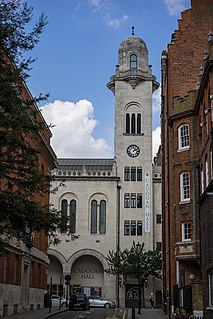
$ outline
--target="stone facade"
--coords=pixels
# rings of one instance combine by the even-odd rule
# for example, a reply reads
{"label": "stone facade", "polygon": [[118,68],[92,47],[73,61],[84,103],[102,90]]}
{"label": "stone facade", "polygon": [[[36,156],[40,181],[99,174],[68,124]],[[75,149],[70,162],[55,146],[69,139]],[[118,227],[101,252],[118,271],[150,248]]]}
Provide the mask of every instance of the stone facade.
{"label": "stone facade", "polygon": [[[119,248],[130,248],[133,242],[145,243],[145,249],[149,250],[161,245],[161,171],[157,164],[152,165],[152,93],[159,86],[148,63],[148,51],[143,40],[135,36],[134,33],[121,43],[118,53],[118,63],[115,74],[111,77],[107,86],[115,94],[115,114],[114,159],[58,159],[58,168],[54,172],[56,179],[53,185],[54,193],[50,199],[55,208],[63,211],[63,204],[66,211],[76,222],[71,234],[60,234],[61,242],[58,247],[50,246],[49,250],[50,264],[48,274],[48,282],[52,281],[52,291],[58,293],[59,286],[64,284],[64,278],[65,274],[71,274],[70,290],[76,291],[81,290],[88,294],[99,293],[102,297],[112,299],[119,305],[126,306],[134,297],[136,304],[138,299],[137,282],[130,278],[118,278],[103,271],[108,267],[106,258],[109,250],[115,251]],[[146,306],[150,306],[149,299],[150,293],[154,291],[157,306],[161,306],[161,281],[150,277],[145,292]]]}

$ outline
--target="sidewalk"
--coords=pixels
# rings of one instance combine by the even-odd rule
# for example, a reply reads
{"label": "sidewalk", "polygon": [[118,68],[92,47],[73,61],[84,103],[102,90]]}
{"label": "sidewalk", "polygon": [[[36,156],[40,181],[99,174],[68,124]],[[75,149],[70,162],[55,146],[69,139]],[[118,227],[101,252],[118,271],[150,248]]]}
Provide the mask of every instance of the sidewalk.
{"label": "sidewalk", "polygon": [[57,313],[62,312],[64,312],[68,310],[68,308],[62,308],[60,311],[58,307],[52,307],[51,312],[49,312],[49,308],[44,308],[37,310],[21,312],[7,317],[9,319],[45,319],[50,317]]}
{"label": "sidewalk", "polygon": [[[165,319],[169,318],[167,316],[162,309],[146,309],[142,308],[141,310],[141,314],[138,314],[138,310],[136,307],[135,312],[135,319]],[[128,312],[127,319],[133,319],[132,316],[132,309],[128,309]]]}

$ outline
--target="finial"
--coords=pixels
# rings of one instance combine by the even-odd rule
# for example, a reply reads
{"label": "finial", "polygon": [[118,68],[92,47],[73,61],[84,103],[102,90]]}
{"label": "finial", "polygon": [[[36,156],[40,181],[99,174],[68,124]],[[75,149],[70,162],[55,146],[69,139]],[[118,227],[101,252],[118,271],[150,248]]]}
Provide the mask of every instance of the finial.
{"label": "finial", "polygon": [[134,35],[134,26],[132,26],[132,35]]}

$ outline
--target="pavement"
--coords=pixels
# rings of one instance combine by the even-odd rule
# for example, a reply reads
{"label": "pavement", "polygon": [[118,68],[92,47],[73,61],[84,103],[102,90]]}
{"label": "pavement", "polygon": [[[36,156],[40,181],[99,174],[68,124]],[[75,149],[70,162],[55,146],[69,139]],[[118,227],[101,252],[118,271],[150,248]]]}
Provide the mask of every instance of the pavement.
{"label": "pavement", "polygon": [[[9,319],[44,319],[51,318],[55,314],[67,311],[69,309],[67,308],[62,308],[60,311],[57,307],[53,307],[50,313],[49,308],[38,309],[40,310],[27,311],[15,314],[7,317]],[[141,310],[141,314],[138,314],[138,310],[136,307],[134,312],[131,308],[127,308],[129,309],[126,309],[126,319],[168,319],[167,314],[166,316],[162,309],[146,309],[142,308]],[[113,318],[116,319],[116,317]]]}

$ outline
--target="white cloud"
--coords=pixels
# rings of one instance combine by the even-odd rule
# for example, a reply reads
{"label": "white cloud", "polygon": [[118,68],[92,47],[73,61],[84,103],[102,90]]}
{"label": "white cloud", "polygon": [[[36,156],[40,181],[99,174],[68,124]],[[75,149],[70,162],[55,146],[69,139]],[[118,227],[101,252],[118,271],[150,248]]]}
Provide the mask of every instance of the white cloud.
{"label": "white cloud", "polygon": [[189,0],[164,0],[164,2],[166,6],[167,10],[169,14],[169,15],[173,16],[174,15],[178,15],[188,7],[187,5],[188,5]]}
{"label": "white cloud", "polygon": [[159,147],[160,144],[161,146],[161,129],[159,125],[153,132],[152,130],[152,157],[155,157]]}
{"label": "white cloud", "polygon": [[107,25],[114,28],[118,28],[119,27],[128,20],[129,17],[127,15],[123,15],[121,18],[113,19],[109,16],[106,17]]}
{"label": "white cloud", "polygon": [[153,113],[160,112],[161,110],[161,89],[160,87],[153,93],[152,100],[152,107]]}
{"label": "white cloud", "polygon": [[91,102],[87,100],[81,100],[75,103],[67,101],[65,102],[57,100],[52,103],[46,105],[42,107],[42,113],[48,125],[56,125],[51,128],[53,135],[51,142],[52,146],[55,152],[58,157],[107,157],[111,157],[111,148],[103,138],[94,139],[93,134],[94,130],[98,123],[93,117],[94,109]]}

